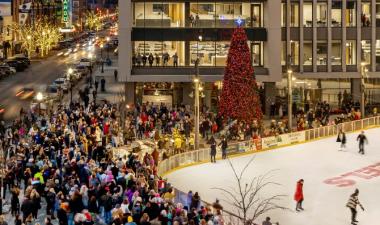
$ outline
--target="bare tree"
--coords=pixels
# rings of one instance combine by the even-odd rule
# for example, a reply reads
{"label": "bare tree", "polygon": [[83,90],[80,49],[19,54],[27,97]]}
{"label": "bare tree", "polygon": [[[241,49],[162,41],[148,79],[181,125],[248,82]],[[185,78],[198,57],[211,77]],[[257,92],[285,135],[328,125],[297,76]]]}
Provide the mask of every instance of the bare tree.
{"label": "bare tree", "polygon": [[287,195],[276,194],[269,197],[263,197],[262,192],[267,188],[274,186],[280,186],[280,184],[275,182],[270,181],[272,177],[273,170],[268,172],[264,174],[253,178],[247,182],[244,181],[244,176],[248,167],[250,166],[254,159],[253,156],[240,172],[238,172],[232,162],[228,159],[229,164],[233,172],[236,183],[235,187],[229,187],[228,189],[222,188],[212,188],[212,189],[221,191],[226,198],[225,201],[229,204],[235,207],[237,213],[239,224],[248,225],[255,225],[254,221],[260,216],[270,211],[279,209],[282,210],[289,210],[287,207],[281,206],[278,202]]}

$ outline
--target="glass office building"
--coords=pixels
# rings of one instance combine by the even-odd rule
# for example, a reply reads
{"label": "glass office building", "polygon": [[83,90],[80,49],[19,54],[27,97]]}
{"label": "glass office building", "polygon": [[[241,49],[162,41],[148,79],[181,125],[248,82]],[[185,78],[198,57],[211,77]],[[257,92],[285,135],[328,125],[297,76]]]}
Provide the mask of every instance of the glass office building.
{"label": "glass office building", "polygon": [[[198,56],[200,60],[200,76],[202,81],[216,85],[222,78],[228,52],[230,38],[237,21],[241,22],[246,31],[251,52],[251,58],[257,80],[263,83],[265,95],[274,98],[270,91],[275,86],[275,82],[280,82],[285,72],[290,68],[294,71],[295,76],[300,79],[316,79],[321,80],[335,78],[349,79],[351,83],[351,93],[360,92],[360,84],[361,66],[365,64],[369,77],[376,77],[380,72],[380,31],[380,0],[281,0],[221,1],[185,1],[175,0],[158,2],[153,0],[119,1],[120,15],[120,56],[121,81],[126,81],[129,85],[147,82],[172,82],[180,86],[184,93],[192,89],[190,81],[195,73],[194,62]],[[148,61],[145,65],[138,59],[151,54],[160,60],[156,67],[156,60],[150,68]],[[178,66],[173,67],[175,54],[178,59]],[[170,56],[164,65],[163,56]]]}

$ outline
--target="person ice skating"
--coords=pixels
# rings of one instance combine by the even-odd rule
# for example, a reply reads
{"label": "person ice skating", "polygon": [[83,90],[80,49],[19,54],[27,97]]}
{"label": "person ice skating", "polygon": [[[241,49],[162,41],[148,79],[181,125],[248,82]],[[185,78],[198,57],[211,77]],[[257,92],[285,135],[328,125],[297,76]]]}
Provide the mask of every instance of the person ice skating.
{"label": "person ice skating", "polygon": [[296,189],[296,191],[294,197],[295,202],[296,200],[296,211],[304,210],[302,206],[303,200],[304,200],[303,191],[303,187],[304,181],[305,180],[301,179],[297,182]]}
{"label": "person ice skating", "polygon": [[213,136],[212,136],[209,141],[211,150],[210,149],[211,162],[217,163],[216,162],[216,142]]}
{"label": "person ice skating", "polygon": [[365,153],[364,149],[364,145],[365,143],[368,144],[368,141],[364,133],[364,131],[361,131],[361,134],[358,135],[357,140],[358,142],[359,140],[359,154],[363,154],[364,155]]}
{"label": "person ice skating", "polygon": [[228,146],[227,139],[224,135],[222,138],[222,140],[219,144],[220,147],[221,145],[222,153],[222,159],[226,159],[227,155],[227,148]]}
{"label": "person ice skating", "polygon": [[342,143],[341,144],[340,147],[341,149],[339,150],[344,150],[342,149],[346,147],[346,136],[342,129],[340,129],[338,134],[337,141],[338,142]]}
{"label": "person ice skating", "polygon": [[356,220],[357,211],[356,208],[358,204],[364,212],[364,208],[359,201],[358,197],[359,191],[358,189],[355,189],[355,192],[352,194],[351,195],[346,206],[350,209],[351,213],[351,224],[355,224],[359,221]]}

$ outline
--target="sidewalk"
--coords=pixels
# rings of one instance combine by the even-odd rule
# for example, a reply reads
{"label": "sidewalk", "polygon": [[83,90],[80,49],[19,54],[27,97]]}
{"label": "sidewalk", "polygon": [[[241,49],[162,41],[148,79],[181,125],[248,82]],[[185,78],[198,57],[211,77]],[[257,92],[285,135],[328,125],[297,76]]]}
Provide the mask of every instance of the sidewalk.
{"label": "sidewalk", "polygon": [[[116,66],[104,67],[104,68],[104,73],[101,73],[101,67],[96,70],[93,75],[93,81],[98,80],[99,84],[97,95],[97,102],[102,102],[100,101],[106,100],[109,102],[113,103],[117,103],[121,102],[124,98],[124,84],[119,82],[115,81],[114,75],[114,71],[118,69],[118,67]],[[102,92],[100,86],[100,80],[102,79],[104,78],[106,82],[105,85],[105,92]],[[93,101],[92,96],[91,94],[90,97],[90,102]]]}

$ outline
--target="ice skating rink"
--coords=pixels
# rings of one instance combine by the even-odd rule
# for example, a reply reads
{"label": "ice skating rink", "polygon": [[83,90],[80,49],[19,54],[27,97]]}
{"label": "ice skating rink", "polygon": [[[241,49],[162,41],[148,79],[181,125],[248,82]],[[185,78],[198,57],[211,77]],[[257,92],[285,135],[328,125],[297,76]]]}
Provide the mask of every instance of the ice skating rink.
{"label": "ice skating rink", "polygon": [[[358,224],[369,225],[379,225],[380,205],[380,129],[371,129],[364,132],[370,142],[365,146],[366,155],[358,155],[357,133],[347,134],[347,147],[345,151],[341,151],[335,137],[260,153],[233,158],[230,159],[239,172],[252,157],[256,157],[248,170],[246,179],[274,170],[272,181],[280,183],[282,187],[274,187],[263,192],[264,197],[274,194],[283,194],[287,195],[280,204],[289,208],[293,211],[286,211],[276,210],[260,218],[256,223],[261,223],[266,216],[270,216],[273,222],[279,222],[283,225],[345,225],[350,224],[350,210],[345,206],[350,195],[356,187],[360,190],[359,199],[367,211],[362,212],[358,207]],[[177,188],[185,192],[190,190],[199,192],[203,200],[212,203],[216,198],[221,199],[223,206],[230,211],[235,212],[233,207],[224,202],[225,198],[220,191],[213,190],[214,187],[236,187],[236,183],[227,161],[217,161],[216,164],[207,163],[182,169],[167,175],[168,180]],[[295,203],[293,199],[296,183],[301,178],[305,179],[304,188],[304,212],[295,212]]]}

